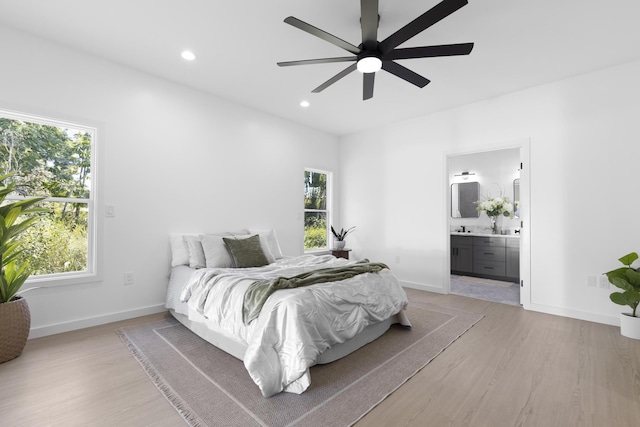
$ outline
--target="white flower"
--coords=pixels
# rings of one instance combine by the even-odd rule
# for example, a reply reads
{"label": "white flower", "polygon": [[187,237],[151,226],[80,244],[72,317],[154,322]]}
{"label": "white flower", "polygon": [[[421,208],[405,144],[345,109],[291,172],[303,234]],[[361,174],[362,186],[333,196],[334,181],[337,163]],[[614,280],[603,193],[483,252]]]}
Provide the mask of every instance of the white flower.
{"label": "white flower", "polygon": [[483,201],[477,201],[477,210],[481,212],[485,212],[489,216],[505,216],[509,217],[513,216],[513,205],[508,198],[504,197],[497,197],[493,198],[488,198]]}

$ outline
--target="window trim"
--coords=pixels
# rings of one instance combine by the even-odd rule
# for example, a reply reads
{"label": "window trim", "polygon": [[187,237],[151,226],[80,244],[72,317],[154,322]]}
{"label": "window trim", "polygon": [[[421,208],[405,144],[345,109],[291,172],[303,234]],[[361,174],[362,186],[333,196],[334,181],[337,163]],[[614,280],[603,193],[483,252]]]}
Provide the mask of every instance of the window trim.
{"label": "window trim", "polygon": [[[328,253],[331,247],[330,243],[331,235],[330,229],[332,221],[333,205],[333,172],[321,169],[304,167],[304,172],[309,172],[323,174],[327,176],[326,210],[312,209],[306,209],[304,206],[304,196],[303,199],[303,235],[302,246],[304,254],[311,254]],[[306,212],[326,212],[327,223],[326,224],[326,234],[327,236],[325,248],[305,249],[304,246],[304,220]]]}
{"label": "window trim", "polygon": [[[86,203],[88,208],[87,245],[87,269],[82,271],[35,275],[30,275],[20,292],[38,288],[70,285],[102,281],[101,256],[98,244],[98,231],[100,224],[100,217],[97,209],[99,197],[98,186],[98,146],[99,130],[97,125],[81,124],[77,122],[8,110],[0,108],[0,117],[9,119],[35,123],[48,126],[68,128],[85,132],[91,134],[91,157],[90,161],[91,177],[89,198],[73,198],[51,197],[44,201],[61,202]],[[20,199],[22,197],[10,196],[6,199]]]}

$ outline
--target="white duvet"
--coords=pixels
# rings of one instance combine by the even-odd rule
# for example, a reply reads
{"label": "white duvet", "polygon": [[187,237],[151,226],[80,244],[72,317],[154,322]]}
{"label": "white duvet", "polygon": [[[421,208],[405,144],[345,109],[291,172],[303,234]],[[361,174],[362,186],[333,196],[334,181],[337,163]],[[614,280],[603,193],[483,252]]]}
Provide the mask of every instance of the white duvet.
{"label": "white duvet", "polygon": [[343,281],[325,283],[293,289],[279,290],[269,297],[258,318],[246,325],[242,322],[242,308],[244,293],[252,281],[282,276],[289,277],[315,269],[351,264],[355,262],[327,255],[321,256],[304,255],[299,257],[281,259],[265,267],[240,269],[201,269],[195,271],[180,294],[181,301],[188,303],[190,319],[193,313],[198,313],[214,324],[247,343],[247,349],[244,358],[245,367],[266,398],[283,391],[302,394],[310,385],[309,368],[314,365],[319,354],[334,345],[350,339],[363,330],[367,326],[384,320],[403,310],[407,303],[407,295],[389,270],[385,269],[377,273],[365,273]]}

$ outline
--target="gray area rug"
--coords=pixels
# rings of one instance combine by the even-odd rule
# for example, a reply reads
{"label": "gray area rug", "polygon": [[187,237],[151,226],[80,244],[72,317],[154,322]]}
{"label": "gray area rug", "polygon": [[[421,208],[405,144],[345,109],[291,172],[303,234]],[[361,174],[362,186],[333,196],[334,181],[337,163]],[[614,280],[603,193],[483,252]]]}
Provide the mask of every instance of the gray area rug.
{"label": "gray area rug", "polygon": [[520,306],[520,287],[519,283],[502,282],[486,279],[463,276],[451,275],[450,290],[452,294],[460,295],[482,300],[495,302],[518,306]]}
{"label": "gray area rug", "polygon": [[411,331],[395,325],[380,338],[346,357],[332,363],[311,368],[311,387],[301,395],[282,393],[270,398],[264,398],[240,361],[202,340],[172,318],[139,326],[122,328],[118,332],[146,372],[190,426],[348,426],[353,424],[421,369],[482,318],[481,314],[461,312],[436,306],[423,301],[412,292],[408,312],[413,325]]}

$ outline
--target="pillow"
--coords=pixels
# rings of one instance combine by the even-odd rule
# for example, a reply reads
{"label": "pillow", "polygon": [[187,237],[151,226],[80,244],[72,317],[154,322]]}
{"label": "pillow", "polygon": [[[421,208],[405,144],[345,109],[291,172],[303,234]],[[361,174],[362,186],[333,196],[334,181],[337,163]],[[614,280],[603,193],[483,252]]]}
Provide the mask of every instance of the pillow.
{"label": "pillow", "polygon": [[189,252],[187,244],[184,237],[197,238],[197,234],[187,234],[171,233],[170,236],[170,243],[172,259],[171,266],[174,267],[181,265],[189,265]]}
{"label": "pillow", "polygon": [[[192,246],[194,259],[190,259],[189,245],[187,241],[195,239],[200,240],[202,236],[195,233],[170,233],[171,260],[171,266],[174,267],[182,265],[191,265],[193,261],[193,265],[202,265],[202,257],[196,244]],[[224,236],[250,235],[247,228],[233,232],[210,233],[213,235]],[[224,242],[220,243],[224,246]]]}
{"label": "pillow", "polygon": [[232,258],[236,268],[259,267],[269,264],[261,245],[259,235],[255,235],[250,237],[238,239],[228,238],[222,238]]}
{"label": "pillow", "polygon": [[261,240],[265,240],[270,252],[273,256],[275,260],[283,257],[276,234],[275,229],[267,230],[263,230],[251,229],[248,231],[252,234],[256,234],[260,235]]}
{"label": "pillow", "polygon": [[202,245],[199,237],[190,237],[185,236],[184,239],[186,241],[189,255],[189,266],[192,268],[204,268],[206,265],[205,257]]}
{"label": "pillow", "polygon": [[201,243],[203,248],[206,265],[207,268],[230,268],[234,266],[232,258],[223,240],[223,236],[211,235],[203,235],[201,238]]}

